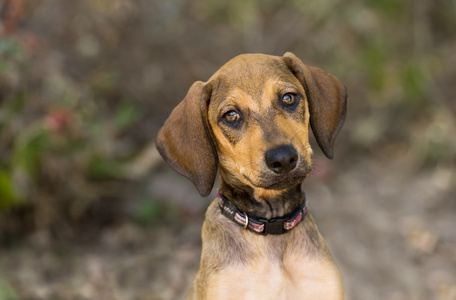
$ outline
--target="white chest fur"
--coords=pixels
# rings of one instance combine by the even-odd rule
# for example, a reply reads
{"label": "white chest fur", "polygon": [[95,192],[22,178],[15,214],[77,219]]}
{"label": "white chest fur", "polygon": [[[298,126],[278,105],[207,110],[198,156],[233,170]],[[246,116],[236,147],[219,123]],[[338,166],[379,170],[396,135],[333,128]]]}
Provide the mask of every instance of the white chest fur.
{"label": "white chest fur", "polygon": [[272,262],[261,258],[246,264],[236,264],[229,266],[222,270],[213,274],[208,282],[207,299],[238,299],[264,299],[285,300],[308,299],[316,300],[321,299],[335,299],[339,300],[343,299],[343,289],[340,274],[333,262],[322,259],[306,259],[293,256],[285,258],[283,262]]}

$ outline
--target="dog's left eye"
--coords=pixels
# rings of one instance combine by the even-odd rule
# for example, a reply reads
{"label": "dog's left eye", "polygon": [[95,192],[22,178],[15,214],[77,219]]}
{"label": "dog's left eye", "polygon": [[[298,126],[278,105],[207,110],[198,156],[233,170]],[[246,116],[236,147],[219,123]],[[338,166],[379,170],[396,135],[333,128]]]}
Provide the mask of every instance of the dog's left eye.
{"label": "dog's left eye", "polygon": [[224,114],[223,117],[227,122],[232,124],[237,122],[240,118],[240,116],[236,111],[232,110]]}
{"label": "dog's left eye", "polygon": [[282,103],[286,106],[293,106],[297,101],[297,96],[295,94],[289,93],[287,93],[282,96]]}

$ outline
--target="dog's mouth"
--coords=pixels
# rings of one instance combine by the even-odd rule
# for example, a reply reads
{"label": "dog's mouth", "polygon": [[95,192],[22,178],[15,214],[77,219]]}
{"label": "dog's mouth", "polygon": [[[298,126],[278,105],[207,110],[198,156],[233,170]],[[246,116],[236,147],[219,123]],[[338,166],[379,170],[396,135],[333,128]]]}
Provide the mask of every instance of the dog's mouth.
{"label": "dog's mouth", "polygon": [[278,190],[282,189],[302,183],[302,181],[307,177],[305,176],[295,176],[297,177],[285,178],[285,179],[278,182],[272,184],[266,187],[266,189]]}
{"label": "dog's mouth", "polygon": [[310,171],[305,171],[297,172],[293,172],[285,175],[279,176],[272,176],[269,174],[262,174],[258,180],[254,180],[248,177],[247,175],[243,174],[243,176],[253,187],[265,189],[276,190],[280,190],[288,188],[302,183],[307,176]]}

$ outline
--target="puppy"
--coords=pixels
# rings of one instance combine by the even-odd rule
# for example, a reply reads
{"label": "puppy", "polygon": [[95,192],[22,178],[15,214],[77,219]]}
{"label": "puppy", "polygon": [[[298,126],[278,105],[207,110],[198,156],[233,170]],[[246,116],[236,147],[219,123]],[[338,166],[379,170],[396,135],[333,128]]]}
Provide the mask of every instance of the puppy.
{"label": "puppy", "polygon": [[206,82],[194,82],[184,99],[173,111],[158,134],[156,144],[161,155],[172,168],[192,181],[201,195],[206,196],[211,192],[218,168],[220,176],[220,186],[217,197],[208,208],[202,230],[202,252],[199,270],[186,299],[313,299],[345,299],[340,273],[307,207],[301,184],[312,169],[312,149],[309,143],[309,124],[321,149],[328,158],[332,158],[334,141],[343,124],[346,113],[347,92],[343,84],[335,77],[318,68],[307,66],[291,52],[281,57],[258,54],[240,55],[229,61]]}

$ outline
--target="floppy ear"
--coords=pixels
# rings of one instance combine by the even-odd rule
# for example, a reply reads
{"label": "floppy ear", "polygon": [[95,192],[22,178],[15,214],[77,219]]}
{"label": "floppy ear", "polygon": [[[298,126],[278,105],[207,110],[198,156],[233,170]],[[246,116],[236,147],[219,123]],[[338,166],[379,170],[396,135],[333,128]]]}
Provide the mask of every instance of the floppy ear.
{"label": "floppy ear", "polygon": [[191,180],[201,195],[206,196],[211,192],[216,176],[218,161],[217,155],[212,141],[207,123],[207,108],[211,91],[209,86],[198,80],[192,85],[183,101],[178,104],[160,130],[157,137],[156,145],[159,152],[167,163],[177,172]]}
{"label": "floppy ear", "polygon": [[307,66],[297,57],[292,52],[286,52],[283,57],[284,61],[301,83],[305,89],[310,111],[310,124],[318,144],[326,156],[332,160],[333,154],[334,141],[342,126],[346,116],[347,94],[345,86],[334,76],[318,68]]}

